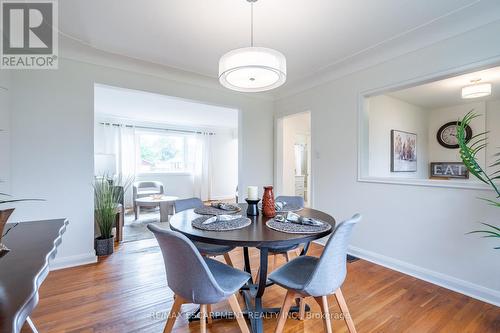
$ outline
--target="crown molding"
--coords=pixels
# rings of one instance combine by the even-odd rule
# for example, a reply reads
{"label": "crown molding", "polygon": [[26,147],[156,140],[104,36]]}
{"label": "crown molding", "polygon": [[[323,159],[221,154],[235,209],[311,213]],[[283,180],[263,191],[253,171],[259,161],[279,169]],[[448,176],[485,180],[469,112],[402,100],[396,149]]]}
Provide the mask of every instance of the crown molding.
{"label": "crown molding", "polygon": [[354,73],[362,71],[397,58],[428,47],[481,28],[491,27],[500,21],[500,11],[495,1],[485,0],[487,1],[477,1],[471,5],[452,12],[432,21],[382,42],[343,59],[312,74],[285,85],[277,90],[274,95],[275,100],[281,100],[326,83],[337,80]]}
{"label": "crown molding", "polygon": [[269,101],[276,101],[295,95],[312,88],[370,68],[408,54],[432,46],[451,38],[500,22],[500,13],[496,0],[479,0],[433,20],[383,41],[327,66],[307,76],[294,80],[271,92],[255,93],[243,93],[230,91],[220,85],[217,78],[184,70],[121,55],[98,49],[82,41],[61,33],[60,38],[60,58],[149,75],[183,83],[216,90],[226,94],[239,95],[246,98]]}
{"label": "crown molding", "polygon": [[238,95],[245,98],[270,101],[274,101],[274,96],[269,93],[242,93],[229,90],[221,86],[219,82],[216,78],[163,65],[117,54],[95,48],[81,41],[61,33],[59,35],[60,59],[64,59],[131,72],[148,75],[168,80],[175,81],[204,88],[212,89],[220,92],[224,94]]}

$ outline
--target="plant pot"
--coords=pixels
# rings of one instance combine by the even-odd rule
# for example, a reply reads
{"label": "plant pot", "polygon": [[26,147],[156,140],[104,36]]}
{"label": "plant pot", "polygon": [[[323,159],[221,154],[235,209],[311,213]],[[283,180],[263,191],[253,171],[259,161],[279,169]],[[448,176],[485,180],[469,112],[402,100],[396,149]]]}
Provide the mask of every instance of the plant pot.
{"label": "plant pot", "polygon": [[99,237],[95,239],[95,247],[96,255],[99,256],[106,256],[112,254],[114,249],[114,237],[108,238],[103,238]]}
{"label": "plant pot", "polygon": [[1,239],[4,234],[4,227],[7,222],[7,221],[15,209],[13,207],[12,209],[2,210],[0,210],[0,258],[2,257],[10,251],[6,246],[1,243]]}

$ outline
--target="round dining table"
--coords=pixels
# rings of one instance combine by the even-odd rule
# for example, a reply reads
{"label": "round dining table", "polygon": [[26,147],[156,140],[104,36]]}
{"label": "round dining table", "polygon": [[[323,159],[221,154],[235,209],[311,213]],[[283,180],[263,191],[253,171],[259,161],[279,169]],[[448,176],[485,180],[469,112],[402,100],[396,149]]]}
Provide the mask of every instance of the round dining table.
{"label": "round dining table", "polygon": [[[267,278],[269,248],[281,246],[304,244],[301,255],[306,255],[308,248],[309,242],[329,235],[335,228],[335,219],[328,214],[321,211],[309,208],[304,208],[297,212],[300,216],[314,218],[330,224],[331,228],[326,231],[310,234],[287,233],[274,230],[268,227],[266,223],[270,218],[262,215],[254,216],[246,216],[251,220],[251,224],[244,228],[228,231],[209,231],[198,229],[191,224],[194,219],[201,216],[197,214],[191,209],[177,213],[170,218],[170,229],[180,232],[193,241],[199,241],[212,244],[236,246],[243,248],[244,264],[244,270],[251,274],[249,252],[248,248],[255,247],[260,250],[260,268],[257,282],[253,282],[253,276],[242,290],[246,307],[244,314],[249,318],[253,333],[263,333],[263,320],[267,314],[277,314],[281,308],[262,308],[262,297],[266,288],[272,284]],[[239,204],[242,213],[237,213],[245,215],[247,204]],[[298,311],[297,306],[291,311]]]}

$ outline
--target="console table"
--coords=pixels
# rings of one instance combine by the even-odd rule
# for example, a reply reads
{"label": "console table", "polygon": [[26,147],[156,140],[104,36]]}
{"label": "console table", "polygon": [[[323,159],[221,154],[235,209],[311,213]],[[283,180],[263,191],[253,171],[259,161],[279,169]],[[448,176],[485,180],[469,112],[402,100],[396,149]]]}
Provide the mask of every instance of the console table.
{"label": "console table", "polygon": [[[19,333],[25,321],[28,323],[33,331],[37,332],[29,316],[34,309],[38,302],[38,290],[41,284],[49,273],[49,260],[55,256],[57,248],[62,241],[62,236],[69,221],[64,219],[27,222],[20,223],[6,235],[2,241],[11,251],[0,259],[0,333]],[[5,226],[5,230],[14,225],[10,223]]]}

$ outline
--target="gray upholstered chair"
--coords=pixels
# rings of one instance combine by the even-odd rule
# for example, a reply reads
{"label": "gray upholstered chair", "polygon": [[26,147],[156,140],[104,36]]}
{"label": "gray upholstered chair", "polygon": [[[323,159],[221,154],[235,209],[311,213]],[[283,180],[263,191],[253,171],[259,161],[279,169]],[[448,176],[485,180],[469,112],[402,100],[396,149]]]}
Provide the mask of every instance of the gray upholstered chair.
{"label": "gray upholstered chair", "polygon": [[175,300],[166,322],[164,333],[170,332],[180,311],[181,305],[187,303],[200,304],[200,327],[202,333],[206,333],[206,319],[210,312],[209,305],[217,303],[227,299],[236,318],[241,332],[250,333],[235,295],[250,278],[249,274],[209,258],[203,258],[190,240],[180,233],[168,230],[149,224],[148,228],[156,237],[162,252],[167,278],[168,287],[175,293]]}
{"label": "gray upholstered chair", "polygon": [[305,206],[305,202],[303,197],[299,196],[279,196],[275,198],[275,201],[287,202],[289,204],[296,206],[303,207]]}
{"label": "gray upholstered chair", "polygon": [[[233,266],[232,261],[229,254],[235,247],[231,246],[210,244],[196,241],[194,243],[196,247],[203,256],[212,257],[223,255],[225,260],[228,265]],[[203,202],[198,198],[195,197],[193,198],[176,200],[174,203],[175,211],[176,213],[181,212],[185,210],[198,208],[204,206]]]}
{"label": "gray upholstered chair", "polygon": [[136,202],[136,199],[149,196],[160,194],[164,194],[164,187],[162,183],[157,181],[137,181],[139,182],[134,182],[133,187],[133,205],[135,217],[136,221],[138,219],[140,212],[140,207],[156,207],[157,204],[150,205],[143,203],[140,204]]}
{"label": "gray upholstered chair", "polygon": [[[273,247],[269,248],[269,255],[273,257],[272,265],[269,270],[270,271],[278,267],[278,262],[279,256],[283,256],[286,262],[289,262],[291,258],[299,255],[298,251],[299,243],[294,245],[283,246]],[[295,206],[303,208],[305,205],[304,198],[299,196],[279,196],[275,198],[275,201],[286,202]],[[255,280],[258,280],[260,268],[255,277]]]}
{"label": "gray upholstered chair", "polygon": [[[361,216],[357,214],[350,219],[339,224],[334,231],[327,243],[320,258],[305,256],[298,257],[271,273],[269,279],[276,284],[281,286],[288,290],[284,301],[275,332],[282,332],[286,321],[291,304],[298,298],[313,297],[320,306],[324,320],[325,331],[329,333],[332,332],[327,296],[334,293],[349,330],[352,333],[356,332],[353,320],[350,316],[348,308],[340,288],[344,281],[347,273],[346,260],[348,244],[354,225],[361,220]],[[302,305],[300,311],[303,312]]]}
{"label": "gray upholstered chair", "polygon": [[[280,196],[276,197],[275,201],[284,202],[302,208],[305,206],[304,198],[299,196]],[[269,253],[272,254],[280,254],[284,255],[288,263],[289,259],[289,251],[295,250],[299,247],[298,243],[297,245],[278,247],[274,247],[269,249]]]}

